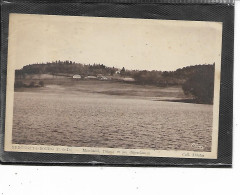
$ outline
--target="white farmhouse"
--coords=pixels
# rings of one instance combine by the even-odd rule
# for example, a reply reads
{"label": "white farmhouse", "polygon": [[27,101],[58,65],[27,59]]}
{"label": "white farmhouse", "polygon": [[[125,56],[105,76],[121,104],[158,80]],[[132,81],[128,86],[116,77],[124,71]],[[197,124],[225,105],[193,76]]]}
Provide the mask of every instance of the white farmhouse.
{"label": "white farmhouse", "polygon": [[73,77],[71,78],[76,79],[81,79],[81,75],[73,75]]}
{"label": "white farmhouse", "polygon": [[86,76],[85,79],[97,79],[97,77],[95,76]]}
{"label": "white farmhouse", "polygon": [[136,80],[133,78],[123,78],[123,81],[130,82],[134,82]]}

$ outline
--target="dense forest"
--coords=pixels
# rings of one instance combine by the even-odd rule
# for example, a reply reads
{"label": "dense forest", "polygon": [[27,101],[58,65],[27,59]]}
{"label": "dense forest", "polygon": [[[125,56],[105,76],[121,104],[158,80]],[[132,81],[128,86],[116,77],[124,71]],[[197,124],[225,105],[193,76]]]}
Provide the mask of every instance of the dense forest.
{"label": "dense forest", "polygon": [[29,74],[40,74],[65,75],[63,74],[68,75],[79,74],[83,76],[94,76],[98,74],[107,75],[112,75],[119,69],[117,69],[113,67],[111,68],[106,66],[102,64],[95,64],[91,65],[89,64],[87,65],[70,61],[56,61],[54,62],[40,63],[27,65],[25,66],[21,69],[16,71],[15,73],[18,78],[20,76],[24,77],[24,75]]}
{"label": "dense forest", "polygon": [[107,76],[112,79],[123,78],[133,78],[136,84],[145,85],[153,85],[161,87],[176,86],[176,85],[181,86],[185,94],[193,97],[197,103],[202,103],[213,104],[214,78],[215,64],[194,65],[181,68],[174,71],[159,71],[155,70],[151,71],[145,70],[128,70],[124,68],[119,69],[114,67],[108,67],[102,64],[85,64],[77,63],[70,61],[56,61],[54,62],[40,63],[27,65],[20,69],[15,71],[16,79],[24,79],[27,75],[42,74],[60,75],[65,76],[71,77],[75,74],[79,74],[83,78],[87,76],[93,76],[102,75]]}

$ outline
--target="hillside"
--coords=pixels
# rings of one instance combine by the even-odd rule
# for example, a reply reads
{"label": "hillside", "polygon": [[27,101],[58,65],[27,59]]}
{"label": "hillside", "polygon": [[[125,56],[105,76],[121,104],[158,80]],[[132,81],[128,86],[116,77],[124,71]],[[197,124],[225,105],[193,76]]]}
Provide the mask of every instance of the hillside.
{"label": "hillside", "polygon": [[40,63],[27,65],[20,69],[15,71],[15,78],[18,80],[22,80],[26,79],[30,74],[33,79],[33,75],[42,75],[46,74],[55,76],[54,75],[73,78],[73,75],[81,75],[81,79],[90,78],[95,78],[99,75],[108,79],[126,82],[130,82],[140,85],[151,85],[160,87],[177,86],[181,86],[185,94],[193,97],[197,103],[213,103],[214,78],[214,74],[215,64],[194,65],[181,68],[174,71],[159,71],[155,70],[151,71],[145,70],[128,70],[124,68],[120,69],[113,67],[108,67],[102,64],[97,64],[89,65],[74,62],[70,61],[54,61],[56,62]]}
{"label": "hillside", "polygon": [[176,85],[182,84],[189,78],[194,74],[198,72],[214,72],[214,64],[200,65],[195,65],[184,67],[175,71],[159,71],[155,70],[151,71],[143,70],[127,70],[123,67],[121,70],[117,68],[113,67],[108,67],[102,64],[97,64],[89,65],[74,62],[70,61],[56,61],[54,62],[40,63],[34,64],[30,64],[25,66],[21,69],[15,71],[16,77],[19,78],[24,78],[25,75],[44,74],[72,76],[75,74],[79,74],[84,77],[85,76],[96,76],[99,74],[106,76],[118,74],[122,77],[131,77],[135,79],[138,83],[143,84],[148,84],[163,85],[167,84],[172,85]]}
{"label": "hillside", "polygon": [[52,75],[60,74],[71,75],[75,74],[79,74],[85,76],[94,76],[98,74],[107,75],[112,75],[119,69],[107,67],[102,64],[85,65],[80,63],[76,63],[71,61],[55,61],[57,62],[52,62],[42,63],[32,64],[24,66],[21,70],[16,70],[16,76],[19,77],[24,77],[25,74],[54,74]]}

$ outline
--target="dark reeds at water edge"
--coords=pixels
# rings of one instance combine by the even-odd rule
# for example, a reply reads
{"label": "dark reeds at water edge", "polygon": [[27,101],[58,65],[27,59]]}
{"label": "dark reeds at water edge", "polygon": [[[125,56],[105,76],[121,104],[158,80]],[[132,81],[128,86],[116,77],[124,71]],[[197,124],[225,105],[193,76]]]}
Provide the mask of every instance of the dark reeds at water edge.
{"label": "dark reeds at water edge", "polygon": [[164,100],[152,100],[155,101],[161,101],[174,102],[189,103],[198,104],[202,104],[213,105],[210,103],[201,102],[195,99],[166,99]]}

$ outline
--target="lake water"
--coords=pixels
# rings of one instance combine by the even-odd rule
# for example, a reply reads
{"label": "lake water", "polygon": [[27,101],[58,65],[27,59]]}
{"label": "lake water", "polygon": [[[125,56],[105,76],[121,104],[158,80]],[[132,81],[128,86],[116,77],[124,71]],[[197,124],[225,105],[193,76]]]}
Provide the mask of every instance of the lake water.
{"label": "lake water", "polygon": [[[156,101],[131,97],[115,96],[80,92],[76,93],[60,92],[29,92],[15,92],[13,130],[13,143],[21,144],[66,146],[89,147],[100,147],[115,148],[177,150],[211,151],[212,117],[212,105],[208,105],[192,104],[176,102]],[[199,149],[193,148],[192,143],[202,147]]]}

